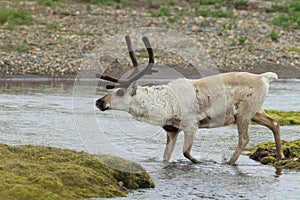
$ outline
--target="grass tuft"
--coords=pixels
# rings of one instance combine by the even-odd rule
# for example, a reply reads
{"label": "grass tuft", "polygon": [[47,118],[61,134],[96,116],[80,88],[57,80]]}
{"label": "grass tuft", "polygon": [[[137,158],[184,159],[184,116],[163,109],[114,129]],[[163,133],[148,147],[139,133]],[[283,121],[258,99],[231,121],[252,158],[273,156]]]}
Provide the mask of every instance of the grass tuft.
{"label": "grass tuft", "polygon": [[18,10],[18,11],[11,9],[0,9],[0,24],[6,24],[6,28],[13,30],[14,29],[16,25],[26,25],[30,24],[33,20],[33,18],[29,12],[25,10]]}
{"label": "grass tuft", "polygon": [[226,10],[218,9],[220,10],[216,10],[211,12],[212,17],[219,18],[231,18],[233,15],[233,11],[231,10]]}
{"label": "grass tuft", "polygon": [[290,26],[292,22],[290,18],[287,14],[280,14],[280,15],[272,19],[272,24],[275,25],[280,26],[284,29],[286,30],[289,29]]}
{"label": "grass tuft", "polygon": [[237,38],[237,39],[239,43],[239,45],[240,45],[244,44],[248,37],[246,36],[248,35],[242,35]]}
{"label": "grass tuft", "polygon": [[19,46],[16,46],[15,50],[19,52],[28,52],[29,51],[29,47],[27,46],[21,45],[17,45]]}
{"label": "grass tuft", "polygon": [[270,34],[269,35],[272,41],[276,41],[277,42],[279,38],[278,34],[276,30],[272,30]]}
{"label": "grass tuft", "polygon": [[171,11],[171,9],[167,7],[161,7],[157,10],[151,9],[148,10],[149,15],[150,13],[152,17],[156,17],[169,16]]}
{"label": "grass tuft", "polygon": [[[115,0],[77,0],[79,1],[87,3],[89,3],[101,5],[109,5],[115,2],[113,1]],[[125,2],[127,1],[123,1],[121,2]]]}
{"label": "grass tuft", "polygon": [[45,6],[50,7],[58,5],[60,5],[61,1],[62,0],[38,0],[38,2],[40,5],[44,5]]}
{"label": "grass tuft", "polygon": [[292,28],[296,29],[300,29],[300,2],[296,1],[294,1],[287,4],[281,4],[276,6],[272,6],[272,7],[274,10],[274,12],[282,12],[282,13],[272,19],[272,24],[274,25],[281,26],[283,29],[288,30]]}

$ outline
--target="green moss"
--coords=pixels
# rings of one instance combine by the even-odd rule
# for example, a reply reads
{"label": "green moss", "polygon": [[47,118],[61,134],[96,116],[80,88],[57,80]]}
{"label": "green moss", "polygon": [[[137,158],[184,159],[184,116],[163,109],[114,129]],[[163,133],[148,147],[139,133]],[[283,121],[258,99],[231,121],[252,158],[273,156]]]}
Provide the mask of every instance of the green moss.
{"label": "green moss", "polygon": [[278,162],[274,161],[276,160],[275,147],[275,143],[273,142],[265,142],[258,145],[252,148],[246,148],[245,150],[254,152],[250,154],[250,158],[258,161],[264,164],[283,167],[283,168],[287,168],[300,169],[300,139],[297,140],[289,142],[285,141],[282,141],[283,151],[285,157],[286,158]]}
{"label": "green moss", "polygon": [[270,110],[266,110],[266,113],[272,117],[279,121],[280,125],[300,125],[300,112],[290,111],[284,111]]}
{"label": "green moss", "polygon": [[274,164],[276,160],[273,156],[265,156],[267,157],[264,157],[259,161],[263,164]]}
{"label": "green moss", "polygon": [[126,161],[124,159],[110,156],[102,156],[98,158],[103,162],[114,169],[115,169],[112,173],[115,178],[120,182],[121,181],[127,189],[128,188],[132,189],[145,188],[154,187],[154,183],[150,177],[140,165],[134,162]]}
{"label": "green moss", "polygon": [[[10,146],[0,144],[0,196],[7,199],[75,199],[103,197],[126,196],[126,191],[120,186],[119,182],[122,182],[127,189],[147,188],[154,187],[154,184],[150,177],[141,166],[136,163],[130,162],[116,157],[106,156],[99,157],[82,152],[77,152],[69,150],[57,148],[38,146]],[[108,160],[116,165],[126,167],[132,166],[140,170],[135,173],[126,171],[122,171],[122,168],[113,168],[103,163]]]}

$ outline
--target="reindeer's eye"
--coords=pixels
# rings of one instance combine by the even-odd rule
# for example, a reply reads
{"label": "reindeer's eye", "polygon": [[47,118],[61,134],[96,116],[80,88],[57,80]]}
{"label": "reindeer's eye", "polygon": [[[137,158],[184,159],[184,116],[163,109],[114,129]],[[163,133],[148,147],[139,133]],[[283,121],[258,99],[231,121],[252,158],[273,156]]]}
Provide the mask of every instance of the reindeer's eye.
{"label": "reindeer's eye", "polygon": [[116,95],[121,97],[122,96],[126,93],[125,92],[123,89],[119,89],[116,93]]}

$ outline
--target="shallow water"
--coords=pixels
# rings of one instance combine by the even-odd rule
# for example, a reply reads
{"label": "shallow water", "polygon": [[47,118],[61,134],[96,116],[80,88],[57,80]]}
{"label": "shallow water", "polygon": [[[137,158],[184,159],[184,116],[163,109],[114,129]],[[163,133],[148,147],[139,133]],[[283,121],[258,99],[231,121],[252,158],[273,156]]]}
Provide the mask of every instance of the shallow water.
{"label": "shallow water", "polygon": [[[237,134],[235,126],[230,126],[223,128],[198,130],[195,143],[192,150],[192,154],[203,162],[196,164],[192,164],[181,156],[181,151],[183,140],[183,133],[179,137],[172,158],[172,164],[168,167],[163,169],[162,157],[165,140],[165,134],[161,129],[144,123],[135,121],[126,113],[115,111],[100,112],[94,108],[94,101],[103,94],[92,85],[85,82],[79,83],[74,87],[73,81],[57,82],[46,81],[42,82],[17,82],[0,82],[0,142],[13,145],[22,144],[37,144],[68,148],[80,151],[88,151],[92,153],[109,153],[139,162],[148,170],[155,182],[157,188],[139,190],[129,194],[126,199],[172,199],[176,198],[187,199],[297,199],[300,195],[300,171],[286,170],[281,171],[269,166],[262,165],[251,160],[243,154],[237,162],[238,166],[229,166],[223,163],[230,158],[237,143]],[[300,80],[281,80],[271,84],[270,90],[265,103],[265,108],[271,109],[300,111]],[[261,142],[273,140],[272,133],[266,128],[259,126],[250,126],[250,142],[247,146],[253,146]],[[298,139],[300,134],[300,126],[281,126],[282,139],[287,140]]]}

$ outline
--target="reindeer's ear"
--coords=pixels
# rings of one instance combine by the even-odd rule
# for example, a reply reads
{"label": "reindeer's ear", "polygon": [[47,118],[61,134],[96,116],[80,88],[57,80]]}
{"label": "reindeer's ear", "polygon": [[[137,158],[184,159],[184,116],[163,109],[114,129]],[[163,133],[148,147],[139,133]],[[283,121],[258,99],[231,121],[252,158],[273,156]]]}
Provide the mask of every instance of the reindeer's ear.
{"label": "reindeer's ear", "polygon": [[131,86],[131,91],[130,95],[133,96],[135,96],[136,95],[137,85],[135,81]]}

